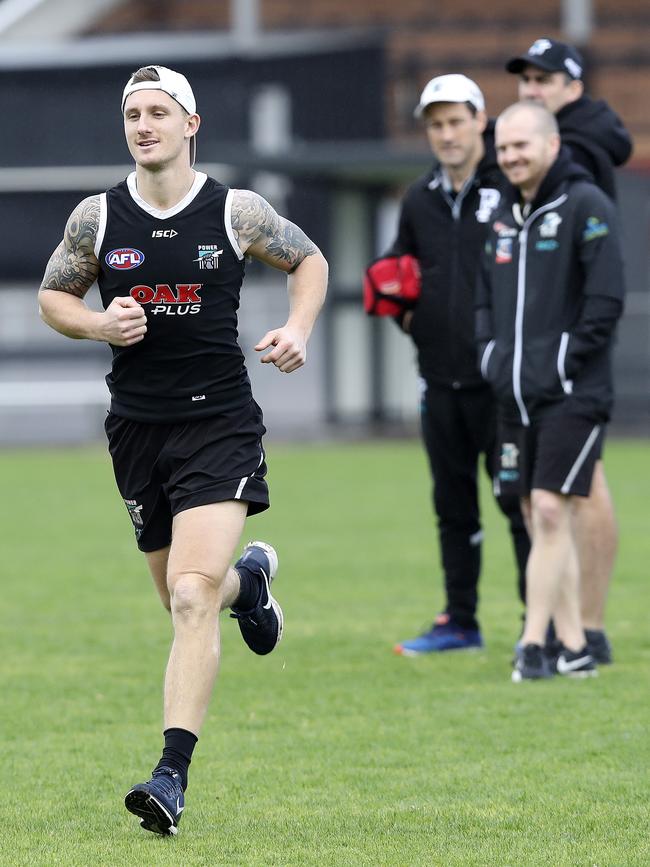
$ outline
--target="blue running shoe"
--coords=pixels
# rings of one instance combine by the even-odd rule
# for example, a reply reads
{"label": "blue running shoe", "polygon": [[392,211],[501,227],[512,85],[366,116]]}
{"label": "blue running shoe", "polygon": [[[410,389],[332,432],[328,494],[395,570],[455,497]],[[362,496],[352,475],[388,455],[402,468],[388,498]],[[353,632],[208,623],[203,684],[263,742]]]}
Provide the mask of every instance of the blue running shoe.
{"label": "blue running shoe", "polygon": [[141,828],[163,836],[176,835],[178,831],[178,826],[184,807],[184,793],[182,788],[180,775],[172,769],[167,767],[163,767],[154,771],[152,779],[147,782],[135,785],[125,796],[125,805],[128,810],[140,818]]}
{"label": "blue running shoe", "polygon": [[270,586],[278,570],[278,557],[272,545],[259,541],[252,541],[246,546],[242,555],[235,565],[236,570],[243,564],[258,577],[260,589],[257,603],[252,609],[245,611],[233,607],[231,617],[237,618],[242,636],[249,648],[259,655],[268,654],[276,647],[282,637],[283,627],[283,613],[280,606],[271,594]]}
{"label": "blue running shoe", "polygon": [[394,652],[403,656],[415,656],[429,653],[453,650],[465,650],[483,648],[483,641],[479,629],[467,629],[459,626],[453,622],[448,614],[444,613],[437,616],[430,630],[414,639],[408,640],[395,645]]}

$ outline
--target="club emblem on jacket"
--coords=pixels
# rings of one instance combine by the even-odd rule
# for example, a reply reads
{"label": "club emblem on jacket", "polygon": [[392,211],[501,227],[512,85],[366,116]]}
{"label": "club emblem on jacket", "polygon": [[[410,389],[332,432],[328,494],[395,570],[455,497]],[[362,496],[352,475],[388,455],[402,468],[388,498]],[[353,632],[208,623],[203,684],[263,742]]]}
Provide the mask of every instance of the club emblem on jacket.
{"label": "club emblem on jacket", "polygon": [[512,261],[512,257],[513,239],[510,237],[503,238],[499,237],[496,244],[495,259],[496,263],[501,264],[505,264]]}
{"label": "club emblem on jacket", "polygon": [[545,214],[544,218],[539,228],[540,237],[545,238],[555,238],[559,227],[562,222],[562,217],[555,212],[550,212]]}
{"label": "club emblem on jacket", "polygon": [[479,188],[479,193],[480,199],[479,206],[475,213],[477,222],[482,223],[487,223],[490,219],[495,209],[499,203],[501,195],[497,189],[491,188]]}

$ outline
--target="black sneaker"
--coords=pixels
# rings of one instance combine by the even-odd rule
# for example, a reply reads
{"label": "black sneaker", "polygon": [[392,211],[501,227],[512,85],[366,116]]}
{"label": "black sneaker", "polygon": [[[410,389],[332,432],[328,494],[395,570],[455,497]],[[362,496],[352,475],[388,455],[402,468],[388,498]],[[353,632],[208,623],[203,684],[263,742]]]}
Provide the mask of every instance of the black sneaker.
{"label": "black sneaker", "polygon": [[178,830],[178,826],[184,807],[184,793],[182,788],[180,775],[175,771],[167,767],[157,769],[153,772],[152,779],[147,782],[135,785],[125,796],[125,805],[128,810],[139,817],[141,828],[163,836],[176,835]]}
{"label": "black sneaker", "polygon": [[613,664],[612,648],[604,630],[591,630],[585,629],[585,635],[587,648],[594,661],[599,665]]}
{"label": "black sneaker", "polygon": [[511,676],[512,682],[518,683],[524,680],[531,680],[548,678],[552,677],[554,673],[550,666],[547,658],[542,647],[536,644],[527,644],[516,648],[516,655],[514,668]]}
{"label": "black sneaker", "polygon": [[249,648],[259,655],[268,654],[276,647],[282,637],[283,627],[283,614],[280,606],[271,594],[270,587],[278,568],[278,557],[272,545],[259,541],[253,541],[246,546],[241,557],[235,565],[235,569],[244,564],[259,577],[260,594],[256,605],[248,611],[232,608],[231,616],[238,620],[241,634]]}
{"label": "black sneaker", "polygon": [[548,662],[548,664],[552,672],[557,671],[557,661],[564,648],[561,641],[555,637],[551,639],[547,636],[546,642],[543,648],[543,652]]}
{"label": "black sneaker", "polygon": [[[551,671],[555,673],[557,660],[563,646],[556,635],[553,621],[551,620],[547,629],[543,651],[548,661]],[[517,652],[522,646],[521,638],[525,629],[525,612],[522,616],[522,624],[520,636],[514,647],[515,653],[511,663],[515,666],[517,659]]]}
{"label": "black sneaker", "polygon": [[597,675],[598,674],[595,662],[588,649],[586,644],[580,651],[574,652],[566,648],[563,648],[557,660],[557,664],[556,669],[558,674],[578,678],[583,678]]}

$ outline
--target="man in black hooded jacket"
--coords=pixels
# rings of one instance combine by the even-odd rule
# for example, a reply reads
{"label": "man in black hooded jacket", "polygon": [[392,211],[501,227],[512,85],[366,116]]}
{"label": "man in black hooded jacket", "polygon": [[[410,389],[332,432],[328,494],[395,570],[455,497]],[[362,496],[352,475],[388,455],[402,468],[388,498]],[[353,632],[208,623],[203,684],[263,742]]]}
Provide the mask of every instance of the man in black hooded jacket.
{"label": "man in black hooded jacket", "polygon": [[526,623],[517,654],[513,680],[536,679],[555,674],[542,650],[551,617],[562,645],[556,671],[561,674],[584,676],[595,673],[594,661],[586,645],[579,605],[579,573],[572,517],[578,498],[588,498],[612,403],[611,349],[615,325],[622,311],[623,267],[614,205],[560,146],[557,124],[552,114],[536,103],[520,102],[503,111],[496,123],[496,148],[499,165],[512,185],[491,221],[476,295],[476,329],[482,374],[496,392],[500,413],[496,482],[504,492],[519,493],[532,533],[532,546],[527,569],[527,600]]}
{"label": "man in black hooded jacket", "polygon": [[518,95],[520,100],[532,100],[543,105],[556,116],[562,142],[569,147],[573,161],[586,168],[596,183],[612,200],[616,199],[614,168],[627,162],[632,152],[632,139],[621,119],[604,100],[596,100],[585,94],[583,81],[584,65],[580,53],[571,45],[544,37],[535,41],[526,52],[508,61],[506,71],[519,76]]}
{"label": "man in black hooded jacket", "polygon": [[[445,587],[445,607],[425,633],[394,646],[401,656],[481,647],[483,642],[477,617],[482,532],[480,518],[477,470],[482,454],[491,475],[496,422],[494,397],[478,372],[473,322],[474,290],[477,269],[491,213],[499,201],[504,179],[496,164],[493,146],[493,126],[488,124],[482,93],[475,83],[463,75],[453,74],[435,77],[425,87],[415,114],[424,121],[430,145],[437,161],[433,170],[412,184],[403,200],[397,237],[390,252],[397,255],[410,254],[419,260],[422,277],[422,293],[414,310],[406,313],[400,324],[411,335],[417,350],[422,396],[422,432],[433,480],[433,493]],[[530,544],[516,496],[498,500],[502,510],[508,518],[522,587]]]}
{"label": "man in black hooded jacket", "polygon": [[[597,184],[612,200],[616,199],[614,167],[622,165],[628,160],[632,151],[632,140],[622,121],[604,100],[595,100],[584,93],[583,75],[584,63],[580,53],[571,45],[545,37],[535,41],[526,52],[509,60],[505,70],[519,76],[518,91],[519,99],[533,101],[543,105],[556,116],[562,143],[568,147],[573,161],[586,169]],[[592,652],[600,663],[612,661],[611,648],[604,630],[605,603],[617,549],[617,530],[613,507],[602,463],[597,461],[592,491],[588,499],[581,499],[577,505],[578,551],[581,574],[581,605],[588,643]]]}

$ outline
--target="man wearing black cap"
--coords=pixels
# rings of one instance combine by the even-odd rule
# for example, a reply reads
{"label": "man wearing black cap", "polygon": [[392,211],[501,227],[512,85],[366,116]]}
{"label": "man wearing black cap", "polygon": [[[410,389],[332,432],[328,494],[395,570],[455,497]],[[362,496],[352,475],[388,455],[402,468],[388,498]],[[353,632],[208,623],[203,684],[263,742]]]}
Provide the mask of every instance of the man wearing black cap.
{"label": "man wearing black cap", "polygon": [[[613,201],[616,197],[614,167],[622,165],[629,159],[632,149],[632,140],[619,117],[604,100],[595,100],[584,94],[584,65],[582,57],[574,46],[544,37],[535,41],[526,52],[509,60],[505,70],[519,76],[518,96],[522,100],[531,100],[544,106],[556,116],[562,143],[569,148],[572,160],[587,169],[596,183]],[[590,650],[599,663],[612,662],[611,648],[604,631],[604,615],[606,598],[617,549],[617,530],[613,507],[601,460],[596,463],[590,497],[578,501],[577,537],[581,576],[582,617]]]}
{"label": "man wearing black cap", "polygon": [[507,72],[519,75],[518,99],[538,101],[555,115],[559,126],[562,143],[569,146],[573,160],[587,169],[601,188],[610,198],[615,199],[616,193],[613,167],[622,165],[629,159],[632,149],[631,137],[620,119],[604,100],[595,100],[584,94],[583,74],[584,66],[582,57],[573,46],[548,38],[542,38],[535,41],[525,53],[511,59],[506,65]]}

